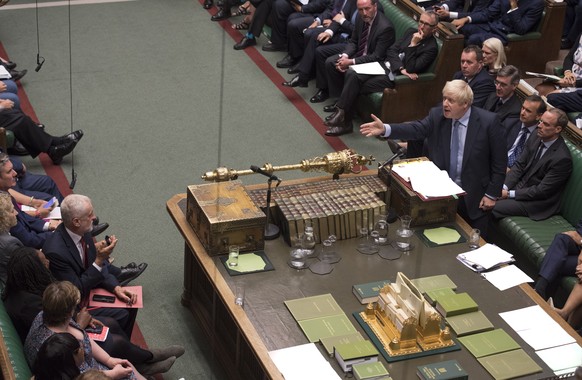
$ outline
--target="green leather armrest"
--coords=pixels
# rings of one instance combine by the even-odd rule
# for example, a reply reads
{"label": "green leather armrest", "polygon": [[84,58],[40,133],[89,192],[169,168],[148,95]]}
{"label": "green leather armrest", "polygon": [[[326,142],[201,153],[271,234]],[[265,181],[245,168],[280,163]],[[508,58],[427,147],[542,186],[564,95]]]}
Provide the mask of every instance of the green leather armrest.
{"label": "green leather armrest", "polygon": [[540,39],[541,37],[541,33],[539,32],[531,32],[523,35],[521,35],[513,33],[508,34],[507,37],[509,42],[516,41],[520,41],[531,40]]}

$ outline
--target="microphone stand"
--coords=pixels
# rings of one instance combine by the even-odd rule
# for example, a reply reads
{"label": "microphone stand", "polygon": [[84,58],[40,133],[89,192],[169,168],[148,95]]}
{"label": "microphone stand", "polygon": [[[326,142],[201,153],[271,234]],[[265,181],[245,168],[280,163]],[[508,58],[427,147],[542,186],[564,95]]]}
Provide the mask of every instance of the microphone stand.
{"label": "microphone stand", "polygon": [[[270,207],[273,177],[268,177],[268,186],[266,204],[267,209],[266,210],[266,223],[264,233],[264,240],[272,240],[277,238],[280,234],[280,228],[270,222],[270,213],[271,215]],[[282,180],[278,180],[276,187],[278,187]]]}

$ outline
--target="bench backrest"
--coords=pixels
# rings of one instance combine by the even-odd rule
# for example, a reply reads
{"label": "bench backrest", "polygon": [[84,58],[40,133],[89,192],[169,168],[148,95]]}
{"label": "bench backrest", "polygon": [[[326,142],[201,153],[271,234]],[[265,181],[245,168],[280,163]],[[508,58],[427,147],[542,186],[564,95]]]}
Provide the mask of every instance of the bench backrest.
{"label": "bench backrest", "polygon": [[565,139],[572,156],[573,164],[573,170],[562,195],[561,204],[561,209],[560,214],[571,224],[575,226],[582,217],[582,198],[581,194],[582,184],[582,149],[567,139]]}

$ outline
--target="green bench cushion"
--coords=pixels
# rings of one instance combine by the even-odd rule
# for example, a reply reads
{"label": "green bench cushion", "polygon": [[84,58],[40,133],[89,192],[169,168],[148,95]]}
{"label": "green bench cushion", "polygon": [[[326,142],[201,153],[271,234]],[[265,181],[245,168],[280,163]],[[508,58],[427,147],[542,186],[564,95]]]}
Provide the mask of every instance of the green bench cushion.
{"label": "green bench cushion", "polygon": [[25,358],[23,350],[23,346],[19,336],[6,310],[2,301],[0,301],[0,331],[2,334],[8,353],[9,359],[14,371],[17,380],[18,379],[27,380],[31,378],[32,374]]}

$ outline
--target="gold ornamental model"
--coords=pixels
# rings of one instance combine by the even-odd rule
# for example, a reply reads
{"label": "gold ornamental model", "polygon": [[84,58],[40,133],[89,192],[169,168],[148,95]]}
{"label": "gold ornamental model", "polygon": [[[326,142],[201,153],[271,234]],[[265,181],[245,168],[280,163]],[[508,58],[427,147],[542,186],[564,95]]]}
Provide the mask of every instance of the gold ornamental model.
{"label": "gold ornamental model", "polygon": [[[264,164],[261,169],[270,174],[276,171],[296,170],[299,169],[304,172],[317,171],[324,171],[332,174],[337,177],[339,175],[345,173],[358,173],[362,171],[362,166],[371,164],[375,159],[373,156],[367,157],[358,154],[354,151],[350,149],[329,153],[321,157],[317,157],[303,160],[298,164],[275,166],[269,163]],[[240,170],[231,169],[224,167],[220,167],[212,171],[206,173],[200,177],[207,181],[221,182],[238,179],[239,176],[256,173],[252,169]]]}

